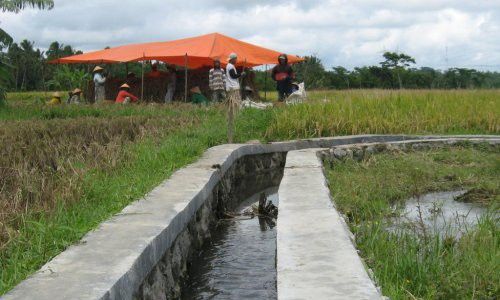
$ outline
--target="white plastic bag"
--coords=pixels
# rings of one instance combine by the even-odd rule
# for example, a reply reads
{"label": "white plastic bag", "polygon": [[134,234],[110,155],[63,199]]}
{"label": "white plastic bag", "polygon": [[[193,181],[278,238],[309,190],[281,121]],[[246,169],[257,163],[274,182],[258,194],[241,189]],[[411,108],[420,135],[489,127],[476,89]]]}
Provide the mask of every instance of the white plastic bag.
{"label": "white plastic bag", "polygon": [[307,95],[304,82],[298,84],[299,89],[291,94],[285,101],[287,105],[292,105],[302,103],[307,99]]}

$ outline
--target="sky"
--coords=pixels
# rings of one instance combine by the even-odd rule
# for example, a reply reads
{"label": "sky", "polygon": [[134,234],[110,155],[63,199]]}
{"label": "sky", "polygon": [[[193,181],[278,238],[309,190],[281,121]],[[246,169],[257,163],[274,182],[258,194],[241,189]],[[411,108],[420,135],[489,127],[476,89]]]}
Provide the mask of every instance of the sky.
{"label": "sky", "polygon": [[319,57],[327,68],[340,65],[348,68],[381,63],[384,51],[403,52],[415,57],[418,67],[426,66],[441,69],[452,67],[464,67],[495,71],[500,71],[500,0],[384,0],[273,0],[207,0],[203,1],[185,0],[87,0],[83,1],[65,0],[55,0],[55,8],[49,11],[28,9],[18,14],[0,12],[0,27],[12,35],[16,42],[25,39],[34,41],[36,46],[45,49],[53,41],[58,41],[84,51],[96,50],[131,43],[169,40],[217,32],[283,52],[304,56],[313,54]]}

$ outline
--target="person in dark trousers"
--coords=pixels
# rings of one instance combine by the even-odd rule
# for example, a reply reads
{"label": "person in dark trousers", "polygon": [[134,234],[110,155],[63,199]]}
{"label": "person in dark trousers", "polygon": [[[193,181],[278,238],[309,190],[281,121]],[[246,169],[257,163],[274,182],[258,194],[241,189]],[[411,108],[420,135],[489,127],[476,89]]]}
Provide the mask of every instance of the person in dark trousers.
{"label": "person in dark trousers", "polygon": [[292,81],[295,77],[292,67],[288,63],[288,59],[286,54],[281,54],[278,58],[278,64],[272,70],[272,76],[273,80],[277,82],[277,88],[279,96],[279,101],[284,101],[292,92]]}

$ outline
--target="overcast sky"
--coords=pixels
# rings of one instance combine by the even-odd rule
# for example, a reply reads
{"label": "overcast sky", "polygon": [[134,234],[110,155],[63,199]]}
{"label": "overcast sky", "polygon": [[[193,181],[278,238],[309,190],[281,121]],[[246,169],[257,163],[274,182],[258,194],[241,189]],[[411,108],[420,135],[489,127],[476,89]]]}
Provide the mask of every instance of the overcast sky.
{"label": "overcast sky", "polygon": [[317,54],[328,68],[338,65],[353,67],[379,63],[383,52],[387,50],[404,52],[416,58],[418,65],[442,68],[457,66],[500,71],[500,0],[383,0],[286,0],[207,0],[203,1],[185,0],[87,0],[83,1],[65,0],[56,0],[54,9],[50,11],[26,10],[18,14],[0,13],[0,26],[19,41],[25,38],[35,42],[38,47],[45,48],[55,40],[85,51],[101,49],[108,46],[151,41],[162,41],[217,32],[280,51],[301,55]]}

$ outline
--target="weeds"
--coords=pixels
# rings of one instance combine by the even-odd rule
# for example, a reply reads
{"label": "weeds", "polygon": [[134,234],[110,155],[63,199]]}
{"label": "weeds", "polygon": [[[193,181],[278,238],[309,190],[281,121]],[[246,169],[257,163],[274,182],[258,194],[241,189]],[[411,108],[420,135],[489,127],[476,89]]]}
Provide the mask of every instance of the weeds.
{"label": "weeds", "polygon": [[[356,237],[356,243],[363,256],[382,288],[384,294],[392,299],[494,299],[499,297],[500,268],[499,262],[498,207],[500,196],[500,183],[498,177],[499,156],[498,148],[483,148],[459,147],[454,148],[399,154],[378,154],[362,162],[348,160],[334,165],[332,169],[327,171],[331,190],[338,207],[349,217],[349,224]],[[483,216],[475,228],[469,228],[458,238],[442,235],[436,235],[431,232],[419,230],[417,235],[408,231],[397,231],[387,230],[387,220],[400,212],[393,210],[393,205],[413,196],[435,191],[462,189],[481,189],[486,188],[494,194],[487,203],[490,212]],[[422,219],[419,228],[426,228]]]}

